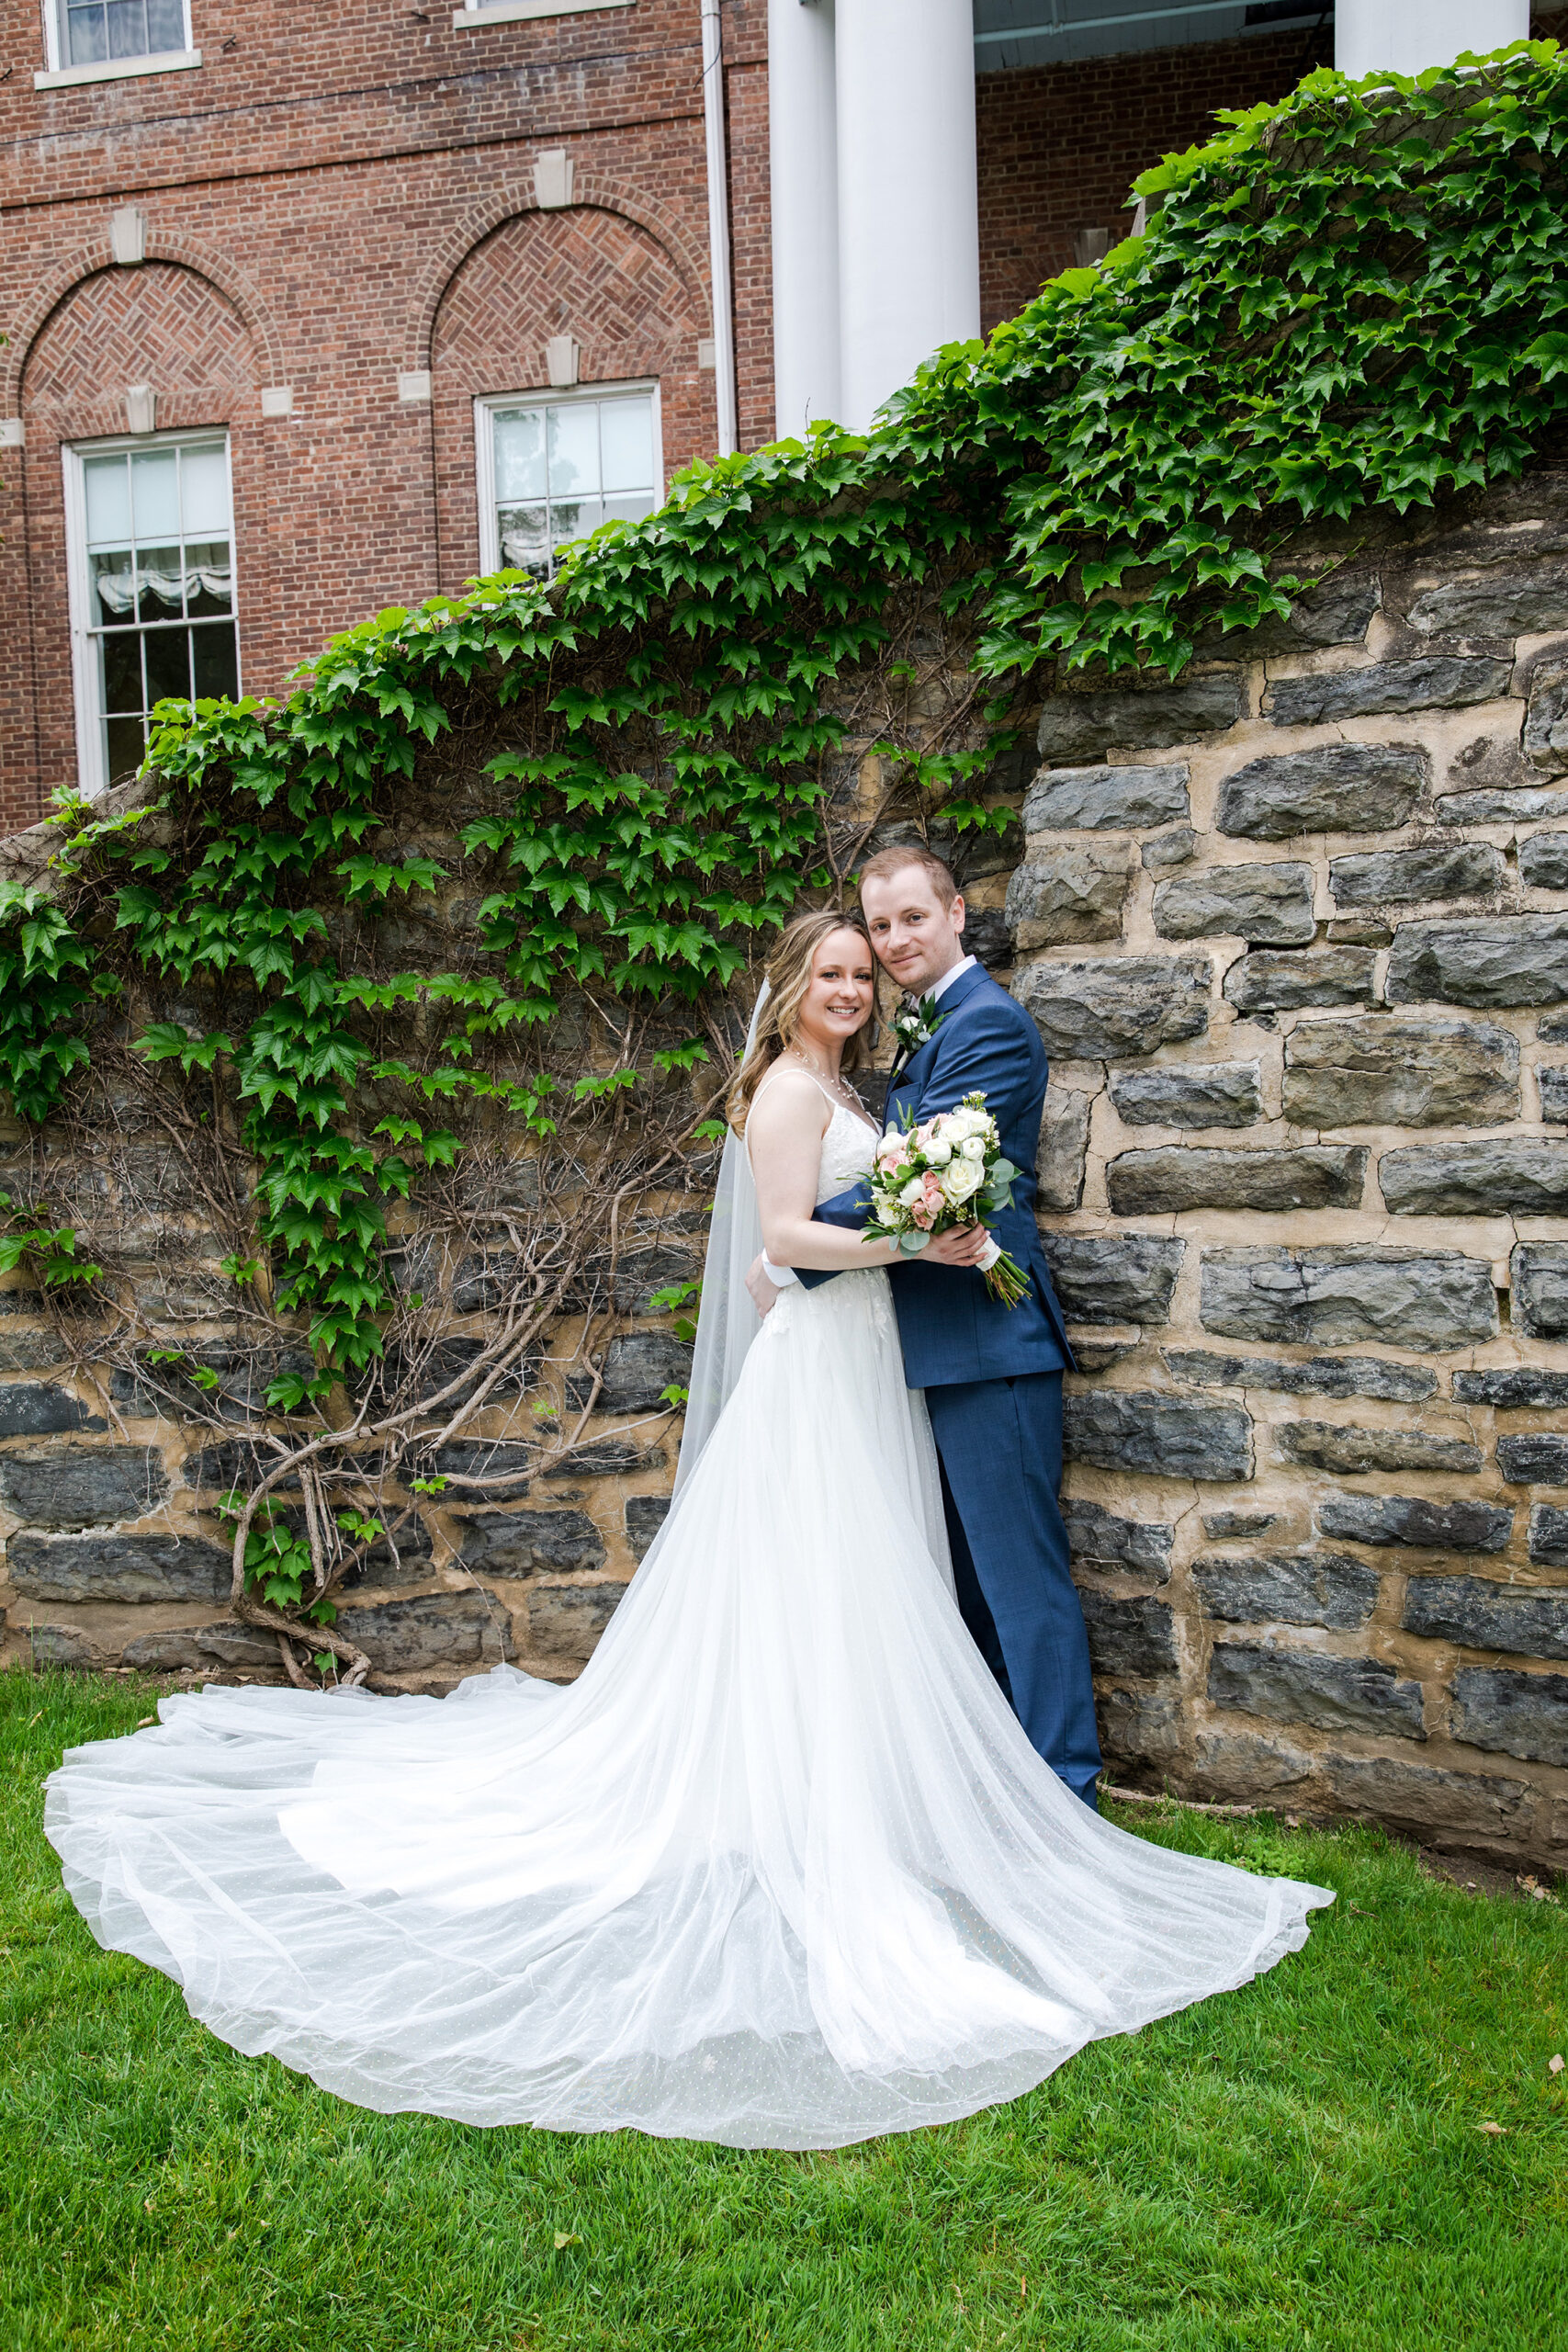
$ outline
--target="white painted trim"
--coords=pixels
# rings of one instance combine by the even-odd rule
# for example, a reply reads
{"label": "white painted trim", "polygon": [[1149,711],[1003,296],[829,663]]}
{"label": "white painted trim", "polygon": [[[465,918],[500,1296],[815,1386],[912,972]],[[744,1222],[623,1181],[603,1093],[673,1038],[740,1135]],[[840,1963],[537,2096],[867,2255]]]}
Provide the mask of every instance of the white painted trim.
{"label": "white painted trim", "polygon": [[466,6],[453,11],[452,24],[456,29],[479,29],[490,25],[557,17],[615,8],[627,8],[636,5],[636,0],[486,0],[483,6]]}
{"label": "white painted trim", "polygon": [[479,573],[485,574],[501,569],[493,463],[493,435],[489,424],[491,411],[521,405],[554,406],[584,400],[597,400],[641,394],[650,398],[653,441],[655,506],[662,505],[666,492],[662,449],[660,382],[656,379],[582,385],[568,390],[546,386],[475,398],[476,480],[479,526]]}
{"label": "white painted trim", "polygon": [[33,82],[34,90],[47,90],[102,83],[121,79],[199,68],[204,61],[200,50],[192,50],[117,60],[34,73]]}
{"label": "white painted trim", "polygon": [[85,797],[96,797],[107,788],[101,742],[95,649],[87,618],[89,592],[83,466],[85,458],[147,448],[160,443],[183,447],[221,444],[225,456],[229,499],[231,612],[235,629],[236,680],[242,695],[243,689],[240,638],[237,547],[234,521],[231,439],[227,428],[203,432],[198,429],[151,435],[129,435],[60,446],[63,474],[68,594],[79,786]]}
{"label": "white painted trim", "polygon": [[737,398],[730,250],[727,116],[720,0],[701,0],[705,153],[713,327],[716,356],[716,397],[718,457],[727,458],[737,449]]}

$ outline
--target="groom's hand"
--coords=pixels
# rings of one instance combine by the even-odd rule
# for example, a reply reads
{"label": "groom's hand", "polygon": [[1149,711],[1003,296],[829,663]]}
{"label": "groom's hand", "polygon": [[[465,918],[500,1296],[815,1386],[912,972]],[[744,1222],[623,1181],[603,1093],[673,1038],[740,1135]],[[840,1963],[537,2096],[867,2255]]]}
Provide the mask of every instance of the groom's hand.
{"label": "groom's hand", "polygon": [[929,1242],[917,1262],[970,1268],[978,1263],[989,1237],[987,1227],[976,1223],[954,1227]]}
{"label": "groom's hand", "polygon": [[781,1289],[770,1280],[765,1268],[763,1256],[760,1253],[753,1261],[746,1276],[746,1288],[760,1316],[765,1318],[781,1295]]}

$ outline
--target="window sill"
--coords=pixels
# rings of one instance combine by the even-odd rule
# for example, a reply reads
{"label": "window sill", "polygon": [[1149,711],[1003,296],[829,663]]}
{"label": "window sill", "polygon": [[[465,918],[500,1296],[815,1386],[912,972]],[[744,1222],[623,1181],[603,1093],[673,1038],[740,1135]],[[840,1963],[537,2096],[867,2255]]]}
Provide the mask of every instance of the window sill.
{"label": "window sill", "polygon": [[95,62],[33,74],[33,85],[36,90],[51,90],[201,67],[202,52],[197,49]]}
{"label": "window sill", "polygon": [[460,7],[454,10],[452,21],[455,29],[479,29],[495,24],[562,17],[612,8],[625,8],[635,5],[635,0],[486,0],[486,5],[476,7]]}

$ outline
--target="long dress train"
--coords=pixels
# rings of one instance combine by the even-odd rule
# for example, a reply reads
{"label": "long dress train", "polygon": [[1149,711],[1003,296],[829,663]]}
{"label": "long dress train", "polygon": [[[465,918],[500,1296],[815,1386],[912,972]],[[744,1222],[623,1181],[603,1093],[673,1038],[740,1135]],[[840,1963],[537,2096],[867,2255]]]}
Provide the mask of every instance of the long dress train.
{"label": "long dress train", "polygon": [[[1303,1943],[1324,1890],[1163,1851],[1096,1818],[1034,1754],[973,1645],[953,1600],[936,1466],[923,1401],[905,1389],[887,1274],[866,1270],[783,1296],[751,1348],[734,1395],[581,1678],[564,1689],[501,1667],[438,1699],[215,1688],[164,1700],[159,1728],[70,1751],[50,1782],[46,1823],[73,1896],[102,1944],[137,1955],[176,1979],[192,2013],[242,2052],[266,2052],[369,2109],[586,2131],[628,2126],[746,2146],[826,2147],[962,2116],[1035,2086],[1079,2047],[1244,1983]],[[825,1140],[819,1198],[864,1172],[874,1138],[840,1108]]]}

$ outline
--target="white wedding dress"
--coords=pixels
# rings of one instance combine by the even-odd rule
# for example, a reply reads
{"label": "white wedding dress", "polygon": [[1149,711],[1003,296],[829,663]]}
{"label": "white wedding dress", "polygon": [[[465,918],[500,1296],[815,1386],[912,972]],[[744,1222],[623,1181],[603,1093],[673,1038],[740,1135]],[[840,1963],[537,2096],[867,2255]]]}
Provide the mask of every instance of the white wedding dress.
{"label": "white wedding dress", "polygon": [[[1244,1983],[1303,1943],[1324,1890],[1163,1851],[1097,1819],[1034,1754],[964,1627],[953,1598],[934,1452],[921,1397],[906,1390],[887,1274],[868,1270],[784,1295],[748,1353],[736,1390],[581,1679],[563,1689],[502,1666],[438,1699],[215,1688],[164,1700],[159,1728],[71,1751],[49,1783],[47,1823],[71,1894],[99,1939],[173,1975],[194,2015],[243,2052],[268,2052],[363,2107],[590,2132],[625,2126],[747,2146],[825,2147],[955,2118],[1028,2090],[1080,2047]],[[873,1132],[839,1107],[825,1137],[818,1198],[839,1192],[870,1165]]]}

